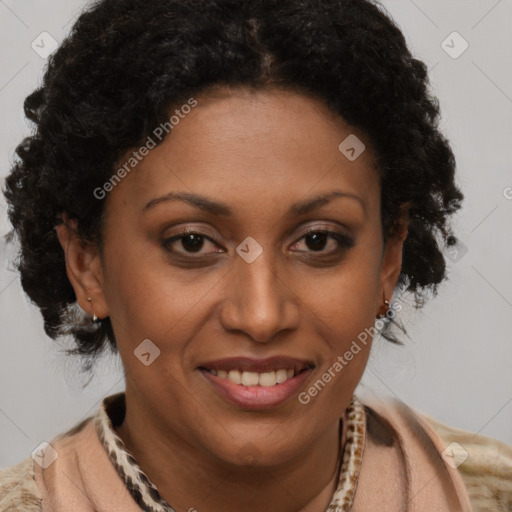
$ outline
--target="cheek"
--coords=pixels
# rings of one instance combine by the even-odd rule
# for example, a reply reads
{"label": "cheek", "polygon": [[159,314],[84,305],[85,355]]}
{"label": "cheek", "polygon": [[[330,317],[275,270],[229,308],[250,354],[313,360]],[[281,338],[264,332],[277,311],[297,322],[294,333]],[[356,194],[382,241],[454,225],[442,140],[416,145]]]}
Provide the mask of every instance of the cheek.
{"label": "cheek", "polygon": [[316,413],[331,419],[342,413],[349,401],[365,370],[370,353],[375,322],[375,296],[376,292],[375,279],[369,272],[360,274],[354,270],[336,280],[326,281],[323,287],[319,287],[322,291],[308,298],[318,311],[318,317],[314,322],[317,338],[324,341],[317,347],[323,362],[318,371],[316,378],[302,396],[302,404],[311,401],[315,408]]}
{"label": "cheek", "polygon": [[369,324],[373,325],[375,318],[375,306],[379,283],[379,262],[377,250],[371,252],[360,250],[355,252],[337,268],[323,275],[316,275],[306,279],[309,284],[303,288],[311,290],[307,299],[310,308],[336,332],[339,328],[344,330],[352,328],[365,327]]}
{"label": "cheek", "polygon": [[[146,338],[155,344],[162,353],[165,349],[167,364],[171,364],[173,370],[179,371],[184,349],[205,322],[210,304],[216,288],[223,284],[222,276],[218,273],[196,273],[172,266],[159,254],[150,258],[142,253],[126,247],[124,253],[118,244],[119,258],[112,254],[108,261],[107,302],[120,352],[125,352],[128,365],[132,360],[131,354]],[[159,252],[158,248],[153,248],[153,252]]]}
{"label": "cheek", "polygon": [[324,362],[321,372],[323,374],[331,370],[325,379],[332,379],[332,384],[329,384],[335,395],[357,383],[365,369],[369,355],[375,323],[375,307],[379,281],[379,265],[380,261],[378,247],[365,247],[361,245],[337,270],[305,282],[304,289],[311,291],[303,299],[316,319],[314,323],[318,339],[324,340],[321,350]]}

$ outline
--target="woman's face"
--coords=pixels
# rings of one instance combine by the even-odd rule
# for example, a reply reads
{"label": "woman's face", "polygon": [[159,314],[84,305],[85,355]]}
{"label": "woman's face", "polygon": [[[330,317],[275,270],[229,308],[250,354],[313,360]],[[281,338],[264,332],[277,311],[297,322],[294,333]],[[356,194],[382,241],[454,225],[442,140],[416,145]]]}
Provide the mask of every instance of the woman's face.
{"label": "woman's face", "polygon": [[[147,154],[107,196],[103,254],[90,259],[98,286],[87,294],[75,285],[83,308],[102,317],[110,315],[126,375],[127,399],[151,420],[195,448],[223,461],[238,464],[246,453],[269,464],[286,459],[338,422],[362,375],[369,355],[371,336],[362,344],[360,335],[375,325],[375,316],[383,311],[383,292],[389,301],[400,271],[403,239],[390,240],[384,249],[381,232],[379,179],[369,141],[314,99],[287,92],[252,92],[235,88],[230,94],[196,97],[198,104],[179,120],[165,140]],[[363,146],[355,146],[352,137],[341,152],[338,145],[354,134],[367,148],[356,158]],[[92,295],[92,309],[85,299]],[[198,235],[182,234],[185,229]]]}

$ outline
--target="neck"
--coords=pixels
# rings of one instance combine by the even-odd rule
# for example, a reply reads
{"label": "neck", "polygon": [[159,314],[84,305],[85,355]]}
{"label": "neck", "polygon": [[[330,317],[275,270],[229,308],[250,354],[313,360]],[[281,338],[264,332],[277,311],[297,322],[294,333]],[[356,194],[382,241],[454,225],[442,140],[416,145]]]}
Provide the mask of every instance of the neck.
{"label": "neck", "polygon": [[[339,475],[339,463],[340,445],[339,420],[300,451],[298,456],[282,465],[261,467],[224,464],[210,454],[191,445],[170,429],[148,420],[151,416],[130,401],[131,394],[126,390],[126,414],[123,424],[116,428],[116,432],[125,444],[128,451],[133,455],[143,471],[157,488],[161,497],[177,511],[228,512],[274,510],[285,512],[325,512],[337,487]],[[342,435],[343,444],[346,438]]]}

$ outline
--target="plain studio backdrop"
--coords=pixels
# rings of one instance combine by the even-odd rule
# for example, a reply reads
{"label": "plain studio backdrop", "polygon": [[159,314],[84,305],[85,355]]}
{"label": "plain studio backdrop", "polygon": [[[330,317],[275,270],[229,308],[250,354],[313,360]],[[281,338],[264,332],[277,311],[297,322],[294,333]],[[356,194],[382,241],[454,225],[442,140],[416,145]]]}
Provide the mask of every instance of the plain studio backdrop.
{"label": "plain studio backdrop", "polygon": [[[420,412],[424,412],[451,426],[487,435],[512,444],[512,265],[512,155],[512,43],[510,33],[512,18],[512,0],[390,0],[382,2],[401,27],[414,54],[429,66],[433,91],[439,98],[443,115],[441,127],[451,142],[458,162],[458,183],[466,197],[462,208],[454,218],[455,233],[460,240],[457,252],[447,254],[449,279],[439,288],[439,295],[416,312],[406,299],[401,317],[408,330],[405,347],[397,347],[376,337],[368,368],[357,391],[362,396],[375,394],[396,396]],[[42,441],[48,441],[95,412],[103,396],[124,390],[122,367],[118,357],[104,358],[98,366],[95,376],[85,391],[80,388],[85,379],[77,371],[79,363],[59,353],[59,346],[45,335],[40,311],[26,300],[18,277],[8,263],[13,251],[0,239],[0,312],[2,352],[0,362],[0,468],[10,466],[28,456]],[[0,172],[5,178],[16,145],[31,132],[23,114],[23,100],[39,83],[46,60],[45,49],[51,49],[52,41],[61,42],[86,4],[79,0],[0,0],[0,112]],[[3,195],[0,199],[0,231],[2,235],[10,229]]]}

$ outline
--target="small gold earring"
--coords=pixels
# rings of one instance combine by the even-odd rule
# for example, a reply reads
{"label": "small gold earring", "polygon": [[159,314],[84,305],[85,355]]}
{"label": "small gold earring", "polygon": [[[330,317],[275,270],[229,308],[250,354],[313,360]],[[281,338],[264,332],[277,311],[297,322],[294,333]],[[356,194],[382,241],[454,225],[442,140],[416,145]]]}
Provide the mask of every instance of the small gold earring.
{"label": "small gold earring", "polygon": [[[383,292],[384,302],[385,306],[387,306],[386,313],[389,308],[390,302],[385,298],[385,294]],[[383,319],[385,316],[385,312],[384,314],[380,314],[376,317],[379,319]]]}
{"label": "small gold earring", "polygon": [[[94,313],[92,318],[93,320],[93,322],[95,322],[99,319],[98,318]],[[90,304],[92,301],[92,300],[89,296],[87,299],[87,300]]]}

